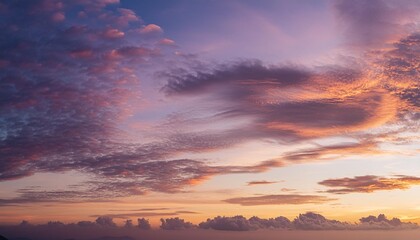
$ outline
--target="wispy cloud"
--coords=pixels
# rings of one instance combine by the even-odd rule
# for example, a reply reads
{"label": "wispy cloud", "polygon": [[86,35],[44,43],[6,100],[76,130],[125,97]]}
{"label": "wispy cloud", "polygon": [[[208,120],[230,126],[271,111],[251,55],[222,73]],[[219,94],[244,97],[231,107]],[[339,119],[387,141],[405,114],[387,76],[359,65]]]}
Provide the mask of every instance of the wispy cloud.
{"label": "wispy cloud", "polygon": [[367,175],[365,176],[357,176],[353,178],[347,178],[327,179],[318,183],[322,185],[330,188],[326,192],[338,194],[359,193],[371,193],[376,191],[391,190],[402,190],[410,188],[411,186],[420,185],[420,178],[412,176],[404,176],[400,175],[393,177],[382,177],[371,175]]}
{"label": "wispy cloud", "polygon": [[279,194],[277,195],[265,195],[253,197],[244,197],[232,198],[224,200],[225,202],[235,204],[239,204],[245,206],[268,205],[287,205],[292,204],[290,205],[309,204],[320,204],[331,201],[336,200],[334,199],[323,196],[317,195],[311,195],[289,194]]}
{"label": "wispy cloud", "polygon": [[107,214],[103,215],[92,215],[89,217],[100,217],[102,216],[112,218],[120,218],[124,219],[134,217],[144,217],[163,216],[174,216],[182,214],[198,214],[198,212],[190,211],[185,211],[181,210],[179,211],[168,212],[154,211],[132,212],[126,213]]}
{"label": "wispy cloud", "polygon": [[261,181],[251,181],[246,184],[249,186],[260,185],[264,185],[278,183],[278,181],[269,181],[263,180]]}
{"label": "wispy cloud", "polygon": [[418,13],[420,5],[417,1],[405,0],[401,1],[365,0],[358,0],[351,3],[344,0],[333,1],[335,11],[341,27],[344,31],[345,41],[352,46],[376,48],[382,48],[385,43],[389,43],[397,40],[405,35],[409,34],[413,29],[413,25],[419,20]]}

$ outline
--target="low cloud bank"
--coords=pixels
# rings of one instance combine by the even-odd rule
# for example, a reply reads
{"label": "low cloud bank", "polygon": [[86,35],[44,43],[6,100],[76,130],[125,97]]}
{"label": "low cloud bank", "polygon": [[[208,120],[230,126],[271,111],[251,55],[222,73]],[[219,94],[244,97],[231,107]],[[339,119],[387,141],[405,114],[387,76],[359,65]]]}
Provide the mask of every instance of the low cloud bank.
{"label": "low cloud bank", "polygon": [[313,212],[308,212],[304,214],[300,214],[292,221],[291,221],[285,217],[281,216],[275,218],[263,219],[255,216],[248,219],[240,215],[232,217],[218,216],[212,219],[208,219],[204,222],[201,223],[197,226],[202,229],[209,229],[231,231],[243,231],[263,229],[277,229],[300,230],[392,230],[415,229],[419,227],[416,223],[404,222],[397,218],[393,218],[389,221],[384,214],[380,214],[378,217],[372,216],[361,218],[358,223],[351,223],[328,219],[321,215]]}
{"label": "low cloud bank", "polygon": [[[249,218],[239,215],[231,217],[222,216],[218,216],[211,219],[210,218],[196,225],[183,219],[178,217],[172,218],[161,219],[160,229],[165,230],[208,229],[230,231],[246,231],[264,229],[303,230],[398,230],[419,229],[418,223],[404,222],[397,218],[388,219],[383,213],[376,216],[369,216],[360,218],[358,223],[351,223],[328,219],[320,214],[312,212],[297,215],[292,221],[285,217],[281,216],[274,218],[265,219],[255,216]],[[94,222],[90,221],[80,221],[76,223],[65,224],[58,221],[51,221],[45,224],[33,225],[27,221],[23,221],[19,224],[14,226],[0,226],[0,229],[10,232],[38,232],[54,230],[61,230],[70,232],[90,230],[95,231],[114,231],[128,229],[131,231],[148,230],[153,229],[147,218],[137,218],[137,225],[133,224],[132,220],[128,219],[123,226],[118,226],[110,216],[100,216]]]}

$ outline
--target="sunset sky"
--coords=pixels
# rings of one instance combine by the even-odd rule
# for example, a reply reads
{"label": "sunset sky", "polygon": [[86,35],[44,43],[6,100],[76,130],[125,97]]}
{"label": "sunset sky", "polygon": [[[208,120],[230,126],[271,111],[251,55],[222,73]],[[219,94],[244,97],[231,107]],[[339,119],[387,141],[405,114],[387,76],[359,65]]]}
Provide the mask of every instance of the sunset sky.
{"label": "sunset sky", "polygon": [[356,222],[362,217],[381,214],[420,224],[420,73],[420,2],[416,0],[336,0],[263,0],[175,0],[132,1],[126,0],[44,0],[28,1],[0,0],[0,224],[19,224],[23,219],[38,225],[52,220],[64,222],[93,221],[100,216],[110,216],[121,226],[126,219],[147,218],[154,227],[159,227],[159,218],[178,217],[197,223],[216,216],[274,217],[282,215],[291,219],[308,210],[339,221]]}

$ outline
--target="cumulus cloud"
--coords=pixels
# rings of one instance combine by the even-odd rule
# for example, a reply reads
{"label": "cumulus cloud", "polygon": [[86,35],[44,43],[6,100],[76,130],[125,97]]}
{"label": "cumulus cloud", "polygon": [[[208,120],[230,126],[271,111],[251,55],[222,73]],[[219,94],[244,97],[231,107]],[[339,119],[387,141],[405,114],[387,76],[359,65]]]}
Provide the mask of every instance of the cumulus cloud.
{"label": "cumulus cloud", "polygon": [[408,222],[403,222],[399,219],[397,218],[393,218],[389,221],[387,218],[384,214],[380,214],[376,217],[371,215],[367,217],[364,217],[359,220],[360,224],[356,227],[359,229],[374,230],[379,230],[400,229],[414,229],[418,228],[418,225],[414,223]]}
{"label": "cumulus cloud", "polygon": [[208,220],[199,224],[199,228],[206,229],[210,229],[230,231],[245,231],[263,229],[288,229],[292,227],[290,220],[286,218],[281,216],[274,218],[264,219],[254,216],[248,219],[240,215],[232,217],[218,216],[212,219],[206,219]]}
{"label": "cumulus cloud", "polygon": [[192,222],[188,222],[183,219],[181,219],[177,217],[173,218],[161,219],[160,218],[161,224],[160,228],[164,230],[183,230],[193,228],[196,226],[191,223]]}
{"label": "cumulus cloud", "polygon": [[225,202],[235,204],[239,204],[245,206],[268,205],[272,205],[295,204],[321,204],[326,202],[336,200],[334,199],[323,196],[317,195],[311,195],[289,194],[280,194],[278,195],[265,195],[253,197],[244,197],[232,198],[224,200]]}
{"label": "cumulus cloud", "polygon": [[137,221],[138,222],[137,226],[139,229],[146,230],[150,230],[151,228],[151,226],[148,220],[144,218],[138,218]]}
{"label": "cumulus cloud", "polygon": [[296,229],[309,230],[339,230],[348,229],[352,226],[350,224],[341,222],[336,220],[330,220],[319,214],[311,212],[308,212],[304,214],[299,214],[299,216],[293,220],[293,224]]}
{"label": "cumulus cloud", "polygon": [[250,218],[249,221],[252,225],[257,227],[259,229],[266,228],[283,229],[287,229],[292,228],[291,222],[288,218],[281,216],[275,218],[263,219],[262,219],[258,217],[254,216]]}
{"label": "cumulus cloud", "polygon": [[207,219],[207,221],[199,224],[199,228],[206,229],[224,230],[233,231],[247,231],[252,229],[252,225],[250,223],[246,218],[242,216],[226,217],[216,216],[218,217],[216,217],[212,219]]}
{"label": "cumulus cloud", "polygon": [[149,24],[145,26],[143,26],[140,30],[140,32],[143,34],[158,34],[163,32],[162,28],[159,26],[155,24]]}
{"label": "cumulus cloud", "polygon": [[330,188],[326,192],[338,194],[359,193],[369,193],[377,191],[386,190],[394,190],[398,189],[402,190],[407,189],[415,185],[420,185],[420,178],[412,176],[406,176],[400,175],[393,177],[388,178],[371,175],[366,175],[364,176],[358,176],[351,178],[347,178],[327,179],[318,183],[322,185]]}
{"label": "cumulus cloud", "polygon": [[96,219],[96,223],[100,226],[107,227],[115,227],[118,226],[114,223],[112,218],[107,216],[101,216]]}

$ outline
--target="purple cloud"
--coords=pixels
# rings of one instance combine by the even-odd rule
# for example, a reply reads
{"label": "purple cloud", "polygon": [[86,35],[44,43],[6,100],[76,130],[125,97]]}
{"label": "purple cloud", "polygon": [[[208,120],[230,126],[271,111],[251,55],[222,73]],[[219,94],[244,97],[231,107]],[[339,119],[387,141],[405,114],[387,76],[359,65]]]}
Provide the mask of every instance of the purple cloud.
{"label": "purple cloud", "polygon": [[146,230],[150,230],[151,228],[151,226],[148,220],[144,218],[139,218],[137,219],[138,223],[137,226],[139,229]]}
{"label": "purple cloud", "polygon": [[264,219],[254,216],[248,219],[240,215],[232,217],[218,216],[212,219],[206,219],[208,220],[199,224],[199,228],[205,229],[209,229],[231,231],[245,231],[263,229],[288,229],[292,227],[290,220],[282,216],[274,218]]}
{"label": "purple cloud", "polygon": [[[225,166],[209,165],[205,160],[183,159],[181,154],[208,152],[231,147],[252,140],[270,139],[283,143],[288,143],[321,137],[360,132],[402,118],[407,111],[418,105],[418,34],[413,34],[397,42],[394,49],[382,52],[378,64],[387,78],[378,85],[365,81],[373,66],[326,66],[312,69],[294,65],[270,65],[257,61],[245,61],[215,65],[202,66],[194,70],[176,70],[163,74],[168,80],[162,90],[170,98],[194,96],[220,101],[214,109],[207,109],[215,114],[210,119],[219,121],[242,119],[248,120],[247,131],[240,127],[220,132],[201,131],[169,134],[150,143],[132,144],[113,138],[121,133],[117,127],[118,120],[126,114],[128,102],[138,100],[140,78],[136,74],[149,67],[148,63],[159,60],[165,53],[162,38],[163,30],[155,24],[145,24],[132,10],[120,8],[115,0],[77,1],[65,4],[54,0],[27,2],[7,1],[1,5],[0,74],[0,180],[14,180],[39,172],[59,172],[74,170],[94,175],[95,179],[69,190],[50,190],[22,189],[14,199],[0,199],[0,205],[55,201],[70,202],[112,199],[154,191],[175,193],[215,175],[238,173],[257,173],[296,162],[324,159],[330,154],[371,153],[378,151],[376,142],[370,139],[359,143],[328,146],[288,153],[275,159],[263,161],[251,166]],[[365,19],[366,11],[356,5],[346,10],[344,1],[336,6],[343,16],[349,17],[348,11],[354,11],[360,19]],[[380,21],[394,3],[377,2],[377,6],[370,7]],[[275,203],[290,201],[283,196],[273,196],[265,200]],[[384,37],[378,32],[372,31],[372,39]],[[374,27],[383,24],[372,20]],[[176,124],[170,123],[170,128],[177,128]]]}
{"label": "purple cloud", "polygon": [[[3,160],[0,165],[0,179],[5,180],[18,178],[30,175],[38,171],[52,171],[50,167],[63,170],[80,158],[96,155],[111,148],[110,136],[115,133],[114,122],[122,112],[120,108],[129,96],[136,94],[131,89],[138,84],[138,76],[128,70],[140,67],[141,62],[154,56],[156,51],[143,46],[140,40],[135,46],[122,32],[130,26],[122,26],[112,20],[126,18],[130,15],[126,10],[104,9],[107,5],[114,2],[109,1],[77,2],[65,4],[59,1],[45,1],[18,2],[11,1],[5,2],[6,10],[1,17],[2,21],[1,30],[4,34],[0,39],[1,83],[0,111],[2,124],[0,150]],[[57,21],[57,10],[60,16],[76,9],[83,9],[88,15],[83,18],[61,18]],[[117,59],[109,58],[116,51],[121,58]],[[131,13],[130,19],[134,22],[138,22]],[[54,16],[55,21],[48,21],[50,15]],[[106,30],[100,25],[106,25],[112,27]],[[133,62],[133,57],[139,60]]]}
{"label": "purple cloud", "polygon": [[397,1],[369,0],[359,0],[350,2],[343,0],[334,1],[334,6],[341,28],[344,29],[344,36],[347,43],[353,46],[372,47],[379,47],[388,42],[393,41],[408,33],[412,29],[412,25],[418,18],[418,12],[420,8],[420,4],[416,1],[409,0]]}
{"label": "purple cloud", "polygon": [[341,222],[336,220],[330,220],[319,214],[311,212],[308,212],[304,214],[299,214],[299,216],[293,220],[293,224],[296,229],[309,230],[341,230],[348,229],[352,227],[350,224]]}
{"label": "purple cloud", "polygon": [[277,181],[269,181],[263,180],[261,181],[251,181],[246,184],[249,186],[260,185],[264,185],[278,183]]}
{"label": "purple cloud", "polygon": [[361,218],[359,221],[358,229],[375,230],[379,230],[400,229],[414,229],[418,228],[418,225],[414,223],[408,222],[403,222],[399,219],[397,218],[393,218],[389,221],[387,218],[384,214],[380,214],[376,217],[371,215],[370,216]]}
{"label": "purple cloud", "polygon": [[206,229],[224,230],[231,231],[247,231],[252,229],[252,225],[250,223],[245,217],[241,216],[227,217],[222,217],[218,216],[213,219],[207,219],[207,221],[199,224],[199,228]]}
{"label": "purple cloud", "polygon": [[163,219],[163,218],[159,221],[161,221],[161,225],[160,228],[164,230],[183,230],[192,228],[196,227],[193,224],[177,217],[173,218],[171,218]]}
{"label": "purple cloud", "polygon": [[388,178],[371,175],[366,175],[364,176],[357,176],[353,178],[347,178],[327,179],[318,183],[322,185],[331,188],[325,192],[338,194],[359,193],[371,193],[377,191],[403,189],[401,190],[407,189],[415,185],[420,185],[420,178],[412,176],[397,176]]}
{"label": "purple cloud", "polygon": [[101,216],[96,219],[96,223],[100,226],[107,227],[115,227],[118,226],[114,223],[112,218],[107,216]]}

